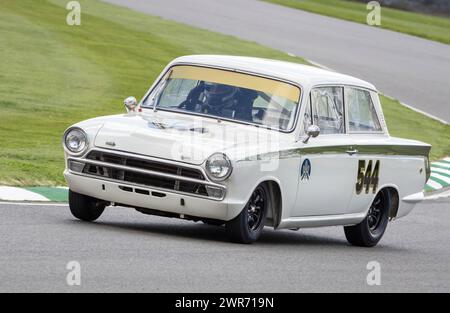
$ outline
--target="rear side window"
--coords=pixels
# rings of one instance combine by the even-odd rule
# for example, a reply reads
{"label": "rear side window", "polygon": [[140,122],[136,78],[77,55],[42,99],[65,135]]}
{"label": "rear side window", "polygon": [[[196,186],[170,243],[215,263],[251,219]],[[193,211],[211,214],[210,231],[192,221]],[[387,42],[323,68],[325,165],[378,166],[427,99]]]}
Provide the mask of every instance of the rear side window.
{"label": "rear side window", "polygon": [[346,108],[348,112],[349,128],[349,132],[377,132],[382,131],[381,125],[380,123],[373,103],[369,91],[360,89],[353,88],[345,88],[345,98]]}
{"label": "rear side window", "polygon": [[311,99],[313,114],[313,121],[315,125],[319,126],[322,134],[340,134],[345,133],[343,103],[343,87],[319,87],[321,88],[316,88],[311,91]]}

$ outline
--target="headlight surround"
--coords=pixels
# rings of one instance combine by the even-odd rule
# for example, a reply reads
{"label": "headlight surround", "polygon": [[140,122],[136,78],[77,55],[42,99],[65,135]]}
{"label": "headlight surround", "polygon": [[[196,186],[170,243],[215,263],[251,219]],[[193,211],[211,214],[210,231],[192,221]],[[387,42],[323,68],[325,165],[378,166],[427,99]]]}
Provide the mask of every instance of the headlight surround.
{"label": "headlight surround", "polygon": [[230,160],[225,154],[221,153],[215,153],[209,157],[206,161],[205,166],[206,172],[208,176],[211,180],[218,181],[222,181],[226,179],[231,175],[232,171],[232,165]]}
{"label": "headlight surround", "polygon": [[64,135],[63,140],[64,146],[67,151],[72,154],[80,154],[84,152],[87,148],[88,146],[88,141],[86,133],[80,128],[76,127],[67,130]]}

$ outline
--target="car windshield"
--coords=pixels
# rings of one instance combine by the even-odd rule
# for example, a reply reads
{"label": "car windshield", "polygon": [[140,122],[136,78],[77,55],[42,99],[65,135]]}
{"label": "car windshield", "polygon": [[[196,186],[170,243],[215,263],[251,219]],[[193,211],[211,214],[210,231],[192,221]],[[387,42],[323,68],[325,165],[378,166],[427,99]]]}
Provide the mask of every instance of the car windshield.
{"label": "car windshield", "polygon": [[293,127],[296,109],[300,98],[300,89],[293,85],[275,80],[231,71],[194,66],[173,66],[160,82],[144,100],[142,106],[194,114],[204,114],[209,116],[261,125],[282,130],[289,130]]}

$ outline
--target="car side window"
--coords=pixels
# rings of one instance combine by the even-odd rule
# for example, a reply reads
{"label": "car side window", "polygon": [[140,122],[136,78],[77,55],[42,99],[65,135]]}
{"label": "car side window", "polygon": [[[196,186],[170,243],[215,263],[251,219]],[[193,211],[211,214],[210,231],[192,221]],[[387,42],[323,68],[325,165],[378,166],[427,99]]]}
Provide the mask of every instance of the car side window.
{"label": "car side window", "polygon": [[371,96],[369,91],[355,88],[349,87],[345,89],[345,97],[346,107],[348,112],[349,128],[349,132],[377,132],[382,130],[374,105],[372,101]]}
{"label": "car side window", "polygon": [[320,127],[321,134],[340,134],[345,133],[345,129],[343,105],[343,87],[320,87],[312,90],[311,93],[311,98],[314,124]]}

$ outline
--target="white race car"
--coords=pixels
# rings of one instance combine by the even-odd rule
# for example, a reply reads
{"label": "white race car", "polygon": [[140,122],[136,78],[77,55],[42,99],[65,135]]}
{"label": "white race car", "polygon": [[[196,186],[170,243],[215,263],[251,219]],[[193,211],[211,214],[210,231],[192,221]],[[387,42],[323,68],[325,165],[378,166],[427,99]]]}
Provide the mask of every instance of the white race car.
{"label": "white race car", "polygon": [[67,129],[63,138],[66,162],[65,177],[70,188],[69,197],[70,210],[75,217],[85,221],[95,221],[109,205],[131,207],[143,213],[194,220],[226,227],[231,239],[236,242],[249,243],[258,239],[265,225],[280,229],[343,225],[349,243],[360,246],[375,246],[382,237],[389,221],[407,215],[423,197],[423,187],[430,174],[428,157],[431,146],[421,142],[391,137],[388,132],[376,88],[371,84],[352,77],[308,66],[265,59],[228,56],[197,55],[177,58],[167,66],[139,103],[132,96],[125,100],[127,114],[99,117],[78,123]]}

